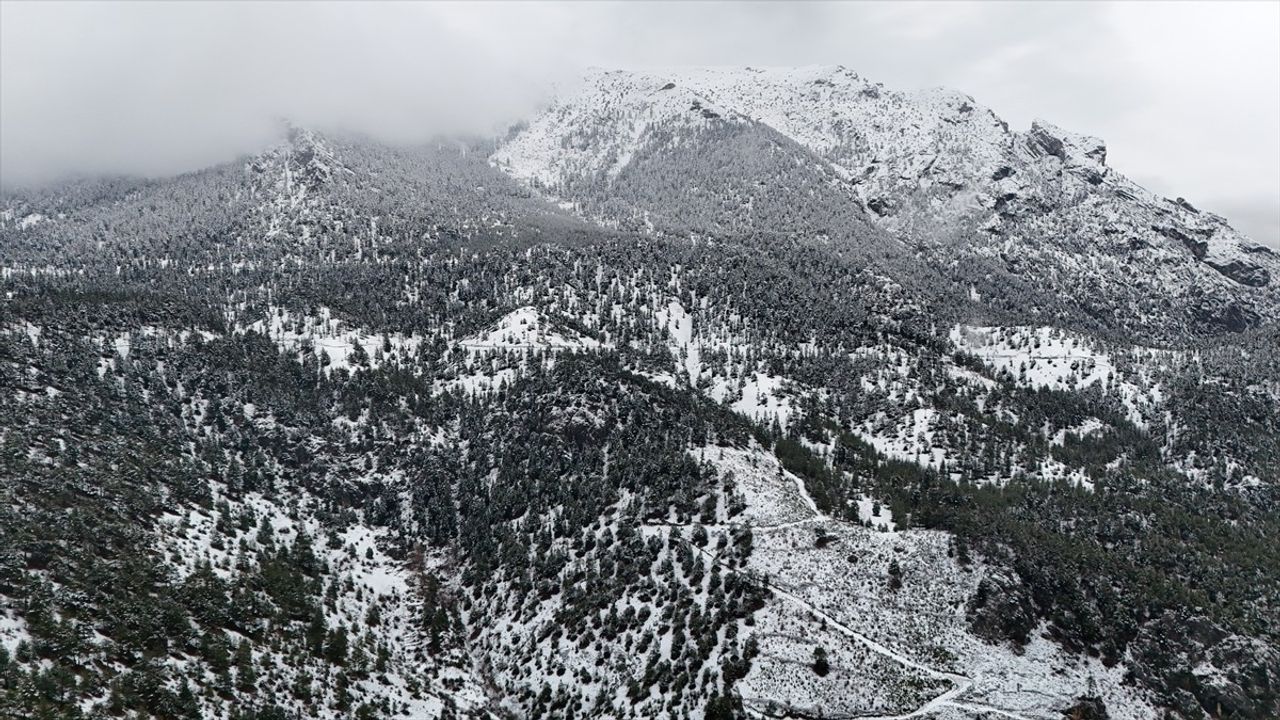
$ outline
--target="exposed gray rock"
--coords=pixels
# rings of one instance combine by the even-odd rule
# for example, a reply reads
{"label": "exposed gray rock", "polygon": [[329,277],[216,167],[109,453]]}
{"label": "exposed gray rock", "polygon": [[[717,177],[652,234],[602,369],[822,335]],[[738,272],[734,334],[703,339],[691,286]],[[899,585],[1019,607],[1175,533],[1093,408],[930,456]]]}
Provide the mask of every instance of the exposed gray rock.
{"label": "exposed gray rock", "polygon": [[[1036,280],[1035,284],[999,286],[986,296],[989,303],[1015,286],[1043,298],[1035,301],[1054,317],[1084,316],[1161,337],[1190,325],[1209,332],[1253,326],[1255,319],[1280,317],[1280,299],[1271,278],[1280,277],[1280,257],[1251,255],[1250,243],[1225,221],[1186,202],[1156,196],[1107,166],[1107,146],[1102,140],[1036,119],[1026,131],[1010,131],[1000,118],[965,94],[939,88],[905,94],[870,83],[839,68],[738,72],[694,68],[656,77],[640,76],[618,88],[604,81],[545,116],[544,127],[498,152],[526,163],[519,173],[545,176],[572,189],[579,180],[554,177],[577,164],[595,162],[590,151],[555,151],[557,136],[576,136],[579,121],[567,122],[564,111],[595,125],[599,94],[621,104],[606,143],[626,150],[610,157],[629,157],[634,165],[648,157],[644,148],[671,134],[667,129],[633,138],[633,118],[664,108],[649,90],[669,80],[711,102],[727,118],[753,118],[816,154],[816,176],[837,174],[873,223],[942,268],[959,261],[986,263],[998,258],[1001,271]],[[735,197],[718,205],[735,216],[741,199]],[[713,220],[721,227],[736,223],[736,216]],[[831,173],[822,171],[822,161],[831,163]],[[553,163],[542,146],[552,148]]]}
{"label": "exposed gray rock", "polygon": [[1263,641],[1229,634],[1206,618],[1198,616],[1167,615],[1144,626],[1132,647],[1129,667],[1135,676],[1151,687],[1162,688],[1173,706],[1183,718],[1257,718],[1280,717],[1280,651]]}
{"label": "exposed gray rock", "polygon": [[1042,120],[1035,120],[1027,136],[1032,151],[1039,155],[1053,155],[1071,164],[1105,166],[1107,151],[1105,144],[1101,139],[1064,130]]}
{"label": "exposed gray rock", "polygon": [[1104,702],[1099,697],[1080,697],[1078,702],[1066,710],[1063,715],[1064,720],[1109,720],[1110,716]]}
{"label": "exposed gray rock", "polygon": [[1041,123],[1034,123],[1028,135],[1028,144],[1033,153],[1043,156],[1048,155],[1057,157],[1063,160],[1067,159],[1063,141],[1050,132]]}
{"label": "exposed gray rock", "polygon": [[1271,278],[1267,270],[1260,266],[1241,259],[1236,259],[1223,263],[1216,262],[1211,259],[1206,261],[1208,265],[1238,283],[1252,287],[1264,287],[1270,284]]}
{"label": "exposed gray rock", "polygon": [[1167,238],[1177,241],[1191,251],[1198,262],[1204,260],[1208,251],[1208,240],[1193,237],[1176,227],[1156,225],[1151,227],[1155,232]]}
{"label": "exposed gray rock", "polygon": [[974,596],[970,599],[967,610],[970,627],[974,634],[993,644],[1008,642],[1018,649],[1026,644],[1037,622],[1034,606],[1023,585],[1014,577],[1002,574],[995,574],[982,580]]}
{"label": "exposed gray rock", "polygon": [[1231,332],[1241,332],[1256,327],[1261,322],[1261,317],[1256,310],[1237,301],[1225,302],[1205,302],[1195,307],[1194,314],[1198,320],[1207,325],[1227,330]]}
{"label": "exposed gray rock", "polygon": [[867,202],[867,207],[880,216],[884,216],[893,214],[894,206],[892,202],[885,198],[881,198],[877,197],[872,199]]}

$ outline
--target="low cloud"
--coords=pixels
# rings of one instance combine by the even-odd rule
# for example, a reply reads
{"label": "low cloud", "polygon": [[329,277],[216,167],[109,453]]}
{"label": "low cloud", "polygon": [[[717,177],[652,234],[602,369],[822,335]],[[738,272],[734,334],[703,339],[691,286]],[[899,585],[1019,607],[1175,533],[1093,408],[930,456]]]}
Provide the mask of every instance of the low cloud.
{"label": "low cloud", "polygon": [[107,3],[3,2],[0,8],[0,184],[38,183],[70,174],[168,174],[223,161],[271,142],[279,116],[318,126],[349,128],[399,142],[444,133],[491,134],[535,110],[556,83],[570,82],[585,66],[842,64],[894,88],[946,85],[969,93],[1019,128],[1037,117],[1108,140],[1113,167],[1161,191],[1222,213],[1258,240],[1280,247],[1280,5],[1272,3],[1209,4],[713,3]]}

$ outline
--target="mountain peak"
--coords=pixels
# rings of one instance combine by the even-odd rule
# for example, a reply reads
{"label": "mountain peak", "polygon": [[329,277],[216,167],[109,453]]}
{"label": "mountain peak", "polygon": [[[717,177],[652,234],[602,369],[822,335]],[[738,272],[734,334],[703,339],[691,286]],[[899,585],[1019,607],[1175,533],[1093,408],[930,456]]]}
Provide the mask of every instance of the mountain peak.
{"label": "mountain peak", "polygon": [[257,175],[279,178],[286,194],[315,189],[331,180],[334,172],[341,164],[331,143],[320,132],[286,119],[280,121],[283,138],[278,144],[260,154],[248,163],[248,168]]}
{"label": "mountain peak", "polygon": [[[611,184],[632,167],[641,175],[677,174],[687,179],[704,176],[689,164],[712,158],[723,167],[699,182],[699,196],[721,193],[717,203],[686,214],[704,218],[697,227],[743,227],[744,212],[757,215],[768,194],[790,193],[808,209],[795,211],[812,220],[846,198],[882,229],[907,244],[947,249],[937,262],[954,262],[957,252],[985,263],[1002,256],[1002,273],[1040,273],[1066,278],[1105,259],[1104,268],[1140,268],[1136,283],[1132,271],[1090,270],[1108,276],[1098,281],[1137,304],[1158,293],[1184,297],[1188,307],[1213,306],[1196,316],[1231,328],[1264,312],[1229,310],[1243,295],[1267,308],[1280,307],[1274,293],[1251,294],[1280,276],[1280,259],[1243,237],[1221,219],[1151,193],[1108,166],[1105,142],[1037,118],[1026,131],[1017,131],[971,96],[948,88],[895,91],[836,64],[798,67],[673,67],[636,70],[594,68],[577,91],[566,95],[496,150],[491,159],[508,173],[579,207],[590,198],[607,198],[613,224],[648,217],[657,209],[652,203],[623,210]],[[750,188],[724,185],[725,163],[754,162],[745,172],[760,173],[769,155],[792,142],[793,165],[813,168],[804,178],[770,164],[771,178],[756,177]],[[740,132],[720,131],[732,126],[754,128],[759,138],[745,143]],[[755,217],[745,227],[785,227]],[[820,224],[808,223],[819,239],[828,236]],[[1057,293],[1073,294],[1065,280]]]}
{"label": "mountain peak", "polygon": [[1067,131],[1045,120],[1037,118],[1033,121],[1028,136],[1033,150],[1056,156],[1063,160],[1079,164],[1090,164],[1105,167],[1107,150],[1104,140],[1099,138]]}

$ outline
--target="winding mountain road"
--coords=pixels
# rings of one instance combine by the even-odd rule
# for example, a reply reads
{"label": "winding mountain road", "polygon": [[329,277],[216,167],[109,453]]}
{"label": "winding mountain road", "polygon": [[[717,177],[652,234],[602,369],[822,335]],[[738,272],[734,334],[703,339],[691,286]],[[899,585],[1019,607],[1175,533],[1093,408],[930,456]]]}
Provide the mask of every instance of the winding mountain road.
{"label": "winding mountain road", "polygon": [[[942,671],[914,660],[854,630],[802,598],[772,583],[765,582],[775,595],[804,609],[834,628],[843,635],[863,645],[870,650],[901,665],[950,682],[953,687],[909,713],[885,716],[848,716],[862,720],[903,720],[930,715],[945,707],[951,707],[976,714],[991,713],[1015,720],[1038,720],[1006,710],[978,703],[962,703],[956,701],[972,689],[974,681],[966,676]],[[761,713],[759,717],[769,717]]]}
{"label": "winding mountain road", "polygon": [[[822,716],[830,720],[906,720],[932,715],[947,707],[977,715],[992,714],[1013,720],[1042,720],[1008,710],[974,702],[959,702],[973,688],[976,682],[968,676],[943,671],[917,661],[853,629],[789,590],[721,562],[718,556],[680,536],[681,540],[724,570],[763,584],[778,597],[799,607],[834,628],[842,635],[864,646],[871,651],[905,667],[951,683],[951,688],[908,713],[882,716],[853,715],[843,716]],[[821,512],[800,477],[793,476],[799,494],[814,516],[775,525],[753,526],[745,525],[755,531],[766,531],[813,522],[836,522]],[[744,709],[757,718],[767,719],[779,717],[748,706],[744,700]],[[786,717],[809,719],[810,715],[784,710]],[[687,526],[675,524],[658,524],[667,528]],[[761,705],[768,700],[757,700]]]}

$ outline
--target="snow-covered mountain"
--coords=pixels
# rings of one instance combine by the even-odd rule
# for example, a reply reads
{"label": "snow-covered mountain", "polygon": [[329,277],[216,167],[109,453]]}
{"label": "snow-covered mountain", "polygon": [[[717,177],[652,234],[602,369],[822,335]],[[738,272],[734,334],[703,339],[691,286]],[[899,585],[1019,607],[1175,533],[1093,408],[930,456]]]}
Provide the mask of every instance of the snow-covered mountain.
{"label": "snow-covered mountain", "polygon": [[835,718],[982,720],[1274,718],[1280,714],[1280,513],[1280,353],[1275,256],[1240,237],[1221,219],[1145,193],[1106,165],[1102,143],[1040,123],[1016,133],[968,97],[950,92],[895,93],[840,68],[762,69],[592,72],[582,86],[499,142],[449,139],[409,148],[296,128],[275,147],[224,165],[170,179],[89,181],[0,197],[0,718],[21,718],[736,720]]}
{"label": "snow-covered mountain", "polygon": [[[626,219],[618,203],[629,204],[633,216],[649,216],[653,204],[684,207],[678,194],[635,193],[622,181],[628,175],[664,172],[651,158],[664,151],[692,159],[716,157],[699,148],[752,128],[808,150],[811,156],[794,154],[790,162],[814,167],[809,176],[753,174],[762,193],[804,194],[803,208],[825,212],[844,195],[875,225],[923,252],[937,268],[972,278],[978,292],[993,298],[1006,294],[1010,285],[1032,285],[1074,300],[1074,311],[1103,324],[1112,319],[1131,329],[1169,324],[1241,330],[1278,311],[1280,255],[1242,236],[1221,217],[1148,192],[1107,165],[1105,143],[1038,120],[1027,130],[1016,130],[966,94],[940,89],[915,92],[893,91],[841,67],[765,69],[749,68],[684,68],[640,72],[598,70],[505,142],[491,157],[499,168],[560,200],[581,203],[584,214]],[[725,227],[755,211],[756,197],[737,191],[720,193],[716,199]],[[680,193],[697,193],[700,187],[681,186]],[[714,171],[741,174],[722,164]],[[857,224],[844,207],[843,222]],[[776,140],[760,152],[776,152]]]}

